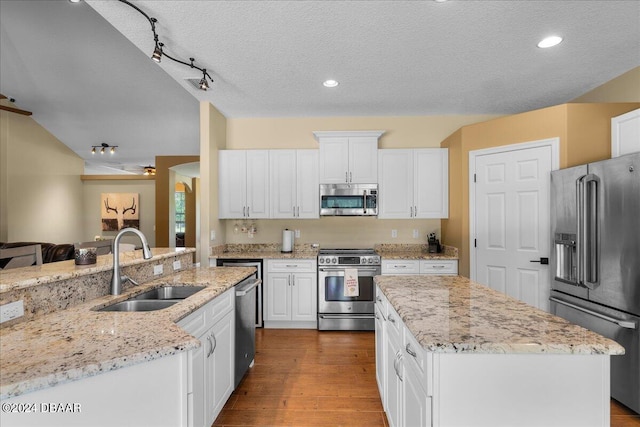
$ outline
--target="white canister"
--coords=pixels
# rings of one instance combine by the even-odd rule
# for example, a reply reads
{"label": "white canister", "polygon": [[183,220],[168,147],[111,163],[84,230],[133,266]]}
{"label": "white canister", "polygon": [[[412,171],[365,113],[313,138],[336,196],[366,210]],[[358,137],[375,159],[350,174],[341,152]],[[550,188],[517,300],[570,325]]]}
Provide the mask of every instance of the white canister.
{"label": "white canister", "polygon": [[286,253],[290,253],[293,251],[294,241],[294,230],[285,229],[283,230],[282,241],[282,247],[281,252]]}

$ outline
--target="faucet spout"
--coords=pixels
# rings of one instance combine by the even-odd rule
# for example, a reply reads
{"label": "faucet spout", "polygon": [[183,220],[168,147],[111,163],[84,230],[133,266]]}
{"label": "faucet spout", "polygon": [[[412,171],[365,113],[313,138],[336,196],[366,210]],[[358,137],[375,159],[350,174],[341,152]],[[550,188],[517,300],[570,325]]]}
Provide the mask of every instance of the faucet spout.
{"label": "faucet spout", "polygon": [[116,236],[113,242],[113,246],[112,250],[113,256],[113,272],[111,282],[111,295],[119,295],[122,290],[122,277],[120,273],[119,257],[120,255],[119,244],[121,239],[124,234],[131,233],[135,234],[140,238],[142,245],[144,259],[150,259],[152,255],[148,242],[144,234],[137,229],[133,228],[124,228]]}

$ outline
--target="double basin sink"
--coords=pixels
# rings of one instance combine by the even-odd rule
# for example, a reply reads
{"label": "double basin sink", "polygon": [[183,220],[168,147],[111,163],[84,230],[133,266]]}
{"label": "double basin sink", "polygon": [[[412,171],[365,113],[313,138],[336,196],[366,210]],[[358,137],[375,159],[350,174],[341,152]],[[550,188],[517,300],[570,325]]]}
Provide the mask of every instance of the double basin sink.
{"label": "double basin sink", "polygon": [[155,311],[167,308],[187,298],[204,289],[206,286],[192,286],[186,285],[184,286],[162,286],[142,293],[120,302],[98,309],[98,311],[135,312]]}

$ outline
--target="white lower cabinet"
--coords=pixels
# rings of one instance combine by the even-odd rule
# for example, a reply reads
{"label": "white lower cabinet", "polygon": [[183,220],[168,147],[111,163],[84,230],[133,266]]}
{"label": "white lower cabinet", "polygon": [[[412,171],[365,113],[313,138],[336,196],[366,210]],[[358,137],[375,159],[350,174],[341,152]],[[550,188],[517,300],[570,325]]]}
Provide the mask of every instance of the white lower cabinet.
{"label": "white lower cabinet", "polygon": [[234,339],[235,327],[235,287],[227,291],[190,315],[178,322],[178,326],[199,339],[202,344],[199,348],[190,352],[191,357],[189,361],[189,375],[190,381],[188,395],[189,416],[188,421],[188,426],[208,426],[213,423],[233,391],[235,366],[234,361],[235,343]]}
{"label": "white lower cabinet", "polygon": [[383,405],[386,406],[384,401],[385,377],[386,364],[385,359],[385,341],[386,343],[384,328],[384,324],[386,320],[386,313],[383,312],[382,305],[376,300],[375,309],[375,348],[376,370],[376,380]]}
{"label": "white lower cabinet", "polygon": [[265,312],[265,328],[317,328],[317,283],[316,260],[293,260],[283,259],[281,260],[267,260],[265,296],[266,305]]}

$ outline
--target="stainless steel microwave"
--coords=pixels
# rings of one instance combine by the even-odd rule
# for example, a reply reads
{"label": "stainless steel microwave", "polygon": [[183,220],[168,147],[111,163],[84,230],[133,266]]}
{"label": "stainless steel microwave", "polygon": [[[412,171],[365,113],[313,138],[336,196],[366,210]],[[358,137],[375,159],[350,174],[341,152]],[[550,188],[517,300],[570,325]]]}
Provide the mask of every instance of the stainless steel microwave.
{"label": "stainless steel microwave", "polygon": [[378,212],[378,184],[320,184],[320,216],[377,216]]}

